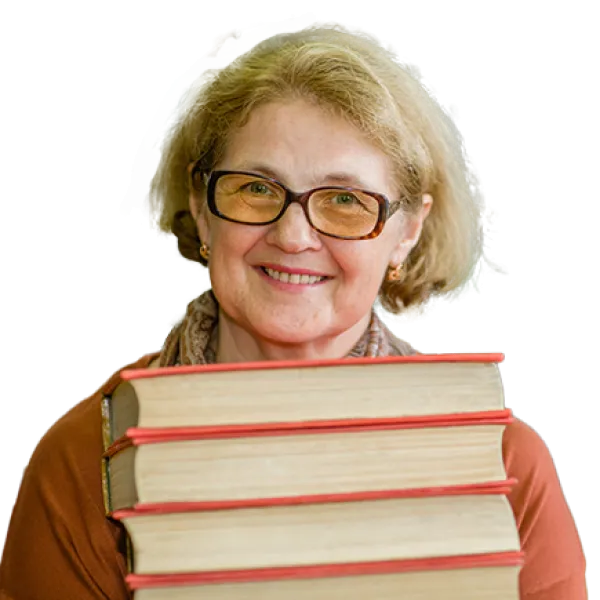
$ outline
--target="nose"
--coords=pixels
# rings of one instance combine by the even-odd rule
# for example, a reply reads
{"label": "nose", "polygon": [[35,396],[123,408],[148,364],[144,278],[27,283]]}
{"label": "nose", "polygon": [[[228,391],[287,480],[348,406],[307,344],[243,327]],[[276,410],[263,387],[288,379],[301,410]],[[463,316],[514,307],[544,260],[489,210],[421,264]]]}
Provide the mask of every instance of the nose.
{"label": "nose", "polygon": [[321,240],[319,235],[311,226],[301,206],[297,203],[292,203],[287,209],[280,219],[271,225],[265,237],[267,243],[276,246],[286,253],[294,254],[307,250],[318,250],[321,246]]}

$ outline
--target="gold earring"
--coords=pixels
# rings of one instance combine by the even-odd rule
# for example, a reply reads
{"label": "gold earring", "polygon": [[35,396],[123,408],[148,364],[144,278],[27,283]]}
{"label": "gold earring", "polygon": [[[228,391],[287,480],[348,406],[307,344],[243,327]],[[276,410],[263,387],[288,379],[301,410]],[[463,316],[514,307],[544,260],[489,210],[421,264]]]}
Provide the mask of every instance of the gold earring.
{"label": "gold earring", "polygon": [[399,281],[403,276],[404,272],[402,263],[396,266],[389,266],[386,275],[386,281],[391,282]]}
{"label": "gold earring", "polygon": [[208,262],[210,255],[210,248],[204,243],[202,243],[199,249],[199,254],[201,258]]}

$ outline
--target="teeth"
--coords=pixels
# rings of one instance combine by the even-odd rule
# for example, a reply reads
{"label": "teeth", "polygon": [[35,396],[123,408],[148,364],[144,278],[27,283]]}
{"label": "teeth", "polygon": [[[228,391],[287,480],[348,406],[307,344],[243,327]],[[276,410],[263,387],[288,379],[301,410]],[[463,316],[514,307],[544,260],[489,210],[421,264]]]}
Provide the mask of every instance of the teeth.
{"label": "teeth", "polygon": [[264,268],[264,270],[268,275],[274,279],[284,283],[299,284],[314,284],[326,278],[324,277],[301,274],[292,274],[280,272],[269,268]]}

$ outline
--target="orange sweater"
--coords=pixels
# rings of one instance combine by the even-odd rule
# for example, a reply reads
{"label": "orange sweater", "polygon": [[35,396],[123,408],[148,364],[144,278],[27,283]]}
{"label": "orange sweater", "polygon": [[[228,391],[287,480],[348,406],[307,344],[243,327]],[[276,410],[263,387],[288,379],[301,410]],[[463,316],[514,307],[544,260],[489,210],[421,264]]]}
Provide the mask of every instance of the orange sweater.
{"label": "orange sweater", "polygon": [[[100,474],[100,458],[103,452],[101,431],[100,402],[103,394],[110,394],[119,382],[119,377],[116,373],[101,389],[75,407],[59,420],[40,441],[25,472],[10,524],[0,569],[0,600],[123,600],[131,597],[125,584],[126,567],[123,528],[105,517]],[[523,422],[517,420],[504,431],[503,450],[507,475],[519,480],[509,498],[515,514],[525,555],[525,565],[520,572],[521,600],[583,600],[587,598],[584,555],[573,519],[564,497],[553,462],[546,446],[537,434]],[[146,367],[156,355],[147,355],[130,367]]]}

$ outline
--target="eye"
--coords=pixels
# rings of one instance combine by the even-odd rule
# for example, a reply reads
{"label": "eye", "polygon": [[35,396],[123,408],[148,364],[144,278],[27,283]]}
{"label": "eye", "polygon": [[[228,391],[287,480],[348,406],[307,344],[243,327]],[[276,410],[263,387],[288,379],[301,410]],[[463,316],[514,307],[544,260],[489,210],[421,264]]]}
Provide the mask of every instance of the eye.
{"label": "eye", "polygon": [[354,195],[350,193],[341,193],[335,195],[332,200],[335,204],[340,205],[351,205],[359,202],[358,198]]}
{"label": "eye", "polygon": [[253,181],[245,186],[248,191],[253,194],[260,195],[267,195],[272,194],[272,190],[270,188],[266,183],[259,181]]}

